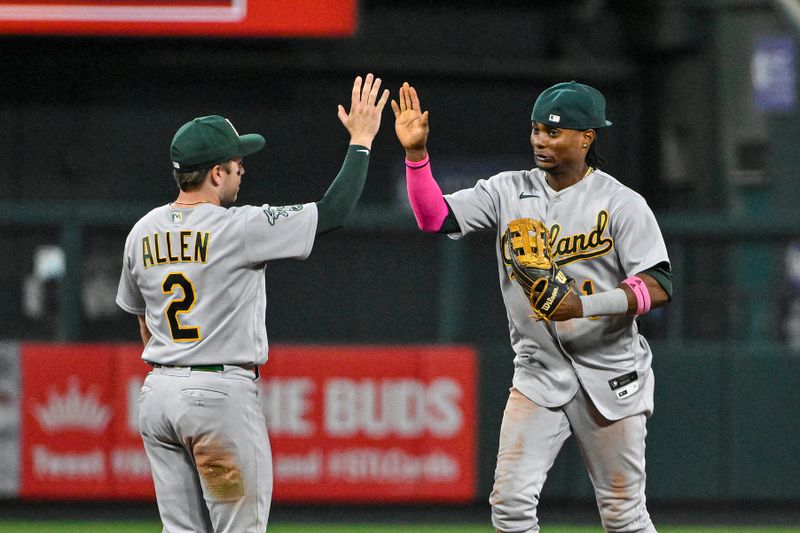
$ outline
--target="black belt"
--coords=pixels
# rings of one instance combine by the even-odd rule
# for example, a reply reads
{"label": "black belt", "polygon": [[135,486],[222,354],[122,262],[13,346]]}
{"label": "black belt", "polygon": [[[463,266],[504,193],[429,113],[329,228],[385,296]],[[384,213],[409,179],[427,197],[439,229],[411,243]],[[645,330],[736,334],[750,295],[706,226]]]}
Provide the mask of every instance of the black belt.
{"label": "black belt", "polygon": [[[223,372],[225,366],[221,364],[215,364],[213,365],[197,365],[189,366],[190,370],[194,371],[215,372]],[[244,369],[253,371],[258,378],[259,374],[258,366],[253,364],[234,364],[230,366],[237,366]],[[166,365],[147,361],[145,362],[155,368],[166,368],[187,367],[184,365]]]}

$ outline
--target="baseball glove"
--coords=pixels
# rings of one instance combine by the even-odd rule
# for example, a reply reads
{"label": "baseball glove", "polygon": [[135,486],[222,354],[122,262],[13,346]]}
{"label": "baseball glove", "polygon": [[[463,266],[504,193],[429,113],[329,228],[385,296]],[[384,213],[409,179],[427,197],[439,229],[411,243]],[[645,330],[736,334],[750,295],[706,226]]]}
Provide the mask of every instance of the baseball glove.
{"label": "baseball glove", "polygon": [[506,243],[507,253],[512,269],[511,277],[520,285],[529,301],[536,318],[540,320],[548,320],[572,289],[571,284],[573,280],[565,275],[552,259],[549,243],[547,228],[542,221],[529,218],[521,218],[510,221],[506,233]]}

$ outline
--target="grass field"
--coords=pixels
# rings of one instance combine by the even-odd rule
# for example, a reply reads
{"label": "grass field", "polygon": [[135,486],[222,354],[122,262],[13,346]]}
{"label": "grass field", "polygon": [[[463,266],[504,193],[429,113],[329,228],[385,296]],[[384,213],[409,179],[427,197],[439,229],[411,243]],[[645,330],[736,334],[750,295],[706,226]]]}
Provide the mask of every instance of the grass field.
{"label": "grass field", "polygon": [[[492,529],[487,525],[433,525],[427,524],[397,525],[341,524],[274,524],[269,527],[269,533],[491,533]],[[20,522],[0,521],[0,533],[157,533],[161,531],[161,524],[150,522],[68,522],[52,521]],[[800,527],[718,526],[682,526],[659,526],[659,533],[800,533]],[[598,526],[542,525],[542,533],[602,533],[602,529]]]}

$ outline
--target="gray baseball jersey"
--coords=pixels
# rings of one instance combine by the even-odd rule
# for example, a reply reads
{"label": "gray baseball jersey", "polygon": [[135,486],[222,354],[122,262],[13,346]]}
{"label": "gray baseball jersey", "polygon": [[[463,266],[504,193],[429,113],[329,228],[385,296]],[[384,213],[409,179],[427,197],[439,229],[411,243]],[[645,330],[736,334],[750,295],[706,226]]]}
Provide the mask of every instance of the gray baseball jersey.
{"label": "gray baseball jersey", "polygon": [[248,206],[225,208],[209,204],[188,208],[158,207],[143,217],[132,229],[125,244],[124,261],[116,302],[127,312],[146,316],[146,322],[152,336],[144,350],[142,358],[153,363],[181,366],[219,364],[263,364],[267,358],[265,270],[266,261],[287,258],[306,259],[313,246],[317,223],[316,203],[290,206]]}
{"label": "gray baseball jersey", "polygon": [[495,229],[497,236],[496,250],[500,284],[509,322],[510,336],[515,355],[513,386],[540,405],[554,408],[568,403],[582,384],[604,417],[613,420],[653,410],[653,382],[650,349],[631,316],[604,316],[549,323],[532,319],[529,303],[518,284],[509,278],[511,271],[503,243],[503,235],[510,220],[523,217],[542,220],[550,230],[554,258],[566,274],[575,279],[578,290],[584,294],[612,290],[623,279],[668,260],[666,248],[654,216],[643,197],[602,171],[596,170],[574,185],[557,192],[548,186],[543,170],[503,172],[479,183],[474,187],[445,196],[463,233],[449,235],[455,239],[477,230]]}

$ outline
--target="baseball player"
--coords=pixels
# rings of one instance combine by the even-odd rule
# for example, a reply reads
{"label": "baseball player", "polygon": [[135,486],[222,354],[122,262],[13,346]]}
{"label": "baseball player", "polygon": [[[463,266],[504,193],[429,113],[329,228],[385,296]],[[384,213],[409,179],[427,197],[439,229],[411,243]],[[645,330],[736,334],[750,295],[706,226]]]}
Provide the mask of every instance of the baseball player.
{"label": "baseball player", "polygon": [[135,224],[126,241],[120,282],[116,302],[125,310],[138,316],[144,347],[142,358],[153,367],[140,392],[139,427],[151,468],[164,532],[265,532],[271,501],[273,479],[269,441],[255,382],[259,366],[267,361],[265,266],[268,261],[285,258],[305,259],[311,252],[316,236],[343,226],[358,201],[365,182],[372,142],[378,130],[389,91],[379,95],[381,80],[370,74],[354,79],[349,113],[340,104],[337,115],[350,134],[350,144],[341,169],[320,202],[285,206],[270,205],[233,207],[245,171],[242,158],[263,149],[266,140],[259,134],[240,135],[228,119],[215,115],[196,118],[180,127],[172,141],[170,151],[179,192],[177,200],[152,210]]}
{"label": "baseball player", "polygon": [[[606,532],[655,532],[645,504],[645,453],[646,418],[652,413],[654,381],[649,344],[638,332],[635,317],[667,303],[671,297],[671,275],[667,251],[655,218],[643,197],[598,168],[602,163],[595,149],[597,130],[612,125],[605,117],[605,100],[598,90],[583,84],[567,81],[546,89],[537,99],[532,110],[531,142],[536,169],[506,172],[478,181],[475,187],[444,196],[432,175],[426,144],[428,133],[428,111],[422,112],[416,90],[404,82],[397,103],[392,99],[397,137],[406,151],[408,197],[422,231],[445,233],[455,240],[476,230],[494,230],[497,236],[496,256],[501,290],[509,321],[510,339],[515,353],[513,382],[502,422],[494,485],[490,498],[493,525],[498,532],[538,532],[537,505],[546,476],[565,440],[574,433],[595,490],[598,509]],[[556,309],[537,309],[539,294],[527,294],[513,278],[510,258],[509,231],[521,220],[540,221],[547,230],[547,240],[555,267],[573,280]]]}

